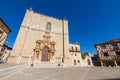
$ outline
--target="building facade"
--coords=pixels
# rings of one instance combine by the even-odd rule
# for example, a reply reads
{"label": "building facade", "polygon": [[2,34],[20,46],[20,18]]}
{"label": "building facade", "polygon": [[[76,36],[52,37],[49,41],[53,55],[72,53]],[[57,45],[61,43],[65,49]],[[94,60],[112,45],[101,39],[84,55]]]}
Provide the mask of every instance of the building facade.
{"label": "building facade", "polygon": [[8,60],[9,63],[29,63],[33,65],[31,66],[39,66],[38,64],[44,63],[42,64],[48,63],[57,64],[58,66],[62,65],[69,66],[85,66],[88,64],[84,63],[84,62],[81,57],[80,45],[78,44],[73,44],[69,43],[69,39],[68,24],[68,20],[64,19],[59,19],[55,18],[45,15],[41,14],[36,12],[31,9],[27,9],[27,10],[22,23],[16,39],[12,52]]}
{"label": "building facade", "polygon": [[2,60],[2,56],[4,55],[3,51],[2,51],[4,47],[4,44],[9,33],[10,31],[11,33],[11,30],[2,18],[0,16],[0,60]]}
{"label": "building facade", "polygon": [[83,66],[93,66],[93,62],[92,59],[93,55],[87,52],[86,54],[85,52],[85,59],[83,61]]}
{"label": "building facade", "polygon": [[70,43],[69,45],[70,45],[69,49],[72,61],[72,65],[77,66],[81,66],[82,59],[81,56],[80,45],[78,43],[74,44]]}
{"label": "building facade", "polygon": [[30,62],[32,61],[33,63],[38,62],[45,62],[60,63],[64,63],[71,64],[71,57],[69,53],[69,40],[68,25],[68,21],[65,19],[59,19],[55,18],[45,15],[38,13],[30,9],[27,9],[27,10],[22,23],[16,40],[14,45],[13,50],[8,62],[17,63],[21,63]]}
{"label": "building facade", "polygon": [[10,55],[12,51],[12,48],[8,47],[7,45],[3,45],[1,52],[4,54],[1,56],[1,60],[5,62],[7,62]]}
{"label": "building facade", "polygon": [[95,45],[96,48],[99,55],[99,57],[101,61],[101,66],[120,66],[120,38],[115,38],[117,39],[114,39],[101,43]]}

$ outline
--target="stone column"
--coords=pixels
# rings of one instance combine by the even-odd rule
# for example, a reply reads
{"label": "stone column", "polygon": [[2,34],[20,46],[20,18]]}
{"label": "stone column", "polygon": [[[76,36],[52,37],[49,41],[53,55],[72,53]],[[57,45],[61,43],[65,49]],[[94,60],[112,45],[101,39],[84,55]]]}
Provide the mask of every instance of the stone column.
{"label": "stone column", "polygon": [[101,59],[100,63],[101,61],[101,67],[103,67],[103,63]]}
{"label": "stone column", "polygon": [[17,63],[19,64],[21,62],[22,56],[20,55],[18,55]]}
{"label": "stone column", "polygon": [[42,51],[39,51],[39,62],[41,62],[41,59]]}
{"label": "stone column", "polygon": [[32,55],[29,55],[29,58],[28,63],[30,67],[32,63]]}
{"label": "stone column", "polygon": [[116,61],[114,61],[116,68],[118,66]]}

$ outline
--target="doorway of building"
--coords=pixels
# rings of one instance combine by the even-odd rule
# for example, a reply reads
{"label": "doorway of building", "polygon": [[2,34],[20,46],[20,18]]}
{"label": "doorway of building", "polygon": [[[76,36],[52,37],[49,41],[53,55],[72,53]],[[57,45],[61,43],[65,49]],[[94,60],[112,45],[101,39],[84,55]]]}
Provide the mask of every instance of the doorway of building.
{"label": "doorway of building", "polygon": [[87,59],[88,65],[91,65],[90,60],[91,59]]}
{"label": "doorway of building", "polygon": [[41,62],[49,61],[48,56],[49,52],[49,48],[48,47],[44,47],[42,51],[41,60]]}
{"label": "doorway of building", "polygon": [[74,65],[77,65],[76,60],[74,60]]}

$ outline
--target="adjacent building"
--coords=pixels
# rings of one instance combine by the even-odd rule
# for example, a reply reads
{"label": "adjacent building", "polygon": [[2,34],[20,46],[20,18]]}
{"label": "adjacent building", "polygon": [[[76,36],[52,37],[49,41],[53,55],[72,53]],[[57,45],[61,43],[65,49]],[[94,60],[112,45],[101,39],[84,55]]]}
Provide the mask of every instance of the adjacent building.
{"label": "adjacent building", "polygon": [[99,55],[100,60],[101,62],[101,66],[120,66],[120,38],[117,38],[104,42],[97,44],[95,46]]}
{"label": "adjacent building", "polygon": [[2,61],[7,62],[10,55],[12,51],[12,48],[6,45],[3,45],[1,52],[2,54],[1,59]]}
{"label": "adjacent building", "polygon": [[100,59],[99,60],[99,55],[97,54],[95,54],[91,57],[93,65],[96,66],[101,66]]}
{"label": "adjacent building", "polygon": [[80,45],[77,43],[74,44],[70,43],[69,46],[70,44],[69,50],[71,57],[72,61],[72,65],[77,66],[81,66],[82,59],[81,56]]}
{"label": "adjacent building", "polygon": [[92,57],[94,56],[90,53],[86,52],[87,53],[83,53],[85,54],[85,58],[81,60],[81,66],[93,66]]}
{"label": "adjacent building", "polygon": [[4,55],[3,49],[4,51],[3,47],[4,49],[4,44],[9,33],[10,31],[11,33],[11,29],[9,27],[1,17],[0,18],[0,60],[2,60],[2,56]]}

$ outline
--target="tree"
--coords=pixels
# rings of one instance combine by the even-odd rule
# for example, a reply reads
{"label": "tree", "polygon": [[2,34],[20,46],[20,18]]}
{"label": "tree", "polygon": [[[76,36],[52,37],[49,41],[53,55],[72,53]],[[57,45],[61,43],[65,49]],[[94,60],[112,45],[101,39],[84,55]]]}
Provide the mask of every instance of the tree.
{"label": "tree", "polygon": [[81,55],[82,59],[85,59],[85,53],[81,52]]}

